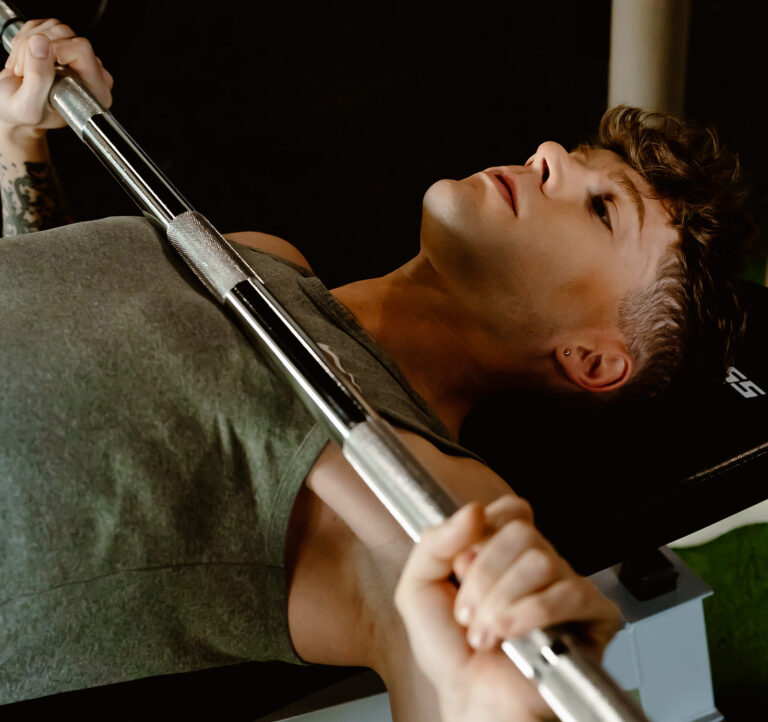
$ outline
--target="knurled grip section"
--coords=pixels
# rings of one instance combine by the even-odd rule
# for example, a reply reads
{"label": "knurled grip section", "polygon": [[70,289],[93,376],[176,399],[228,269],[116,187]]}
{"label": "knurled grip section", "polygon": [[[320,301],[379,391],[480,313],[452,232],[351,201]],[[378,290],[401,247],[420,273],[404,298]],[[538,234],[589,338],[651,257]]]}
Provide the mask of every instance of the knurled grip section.
{"label": "knurled grip section", "polygon": [[377,417],[353,426],[342,446],[344,456],[412,539],[418,541],[421,533],[425,528],[441,523],[457,510],[457,505],[403,444],[387,424]]}
{"label": "knurled grip section", "polygon": [[166,230],[169,241],[187,264],[206,287],[220,303],[224,303],[226,296],[235,285],[249,278],[256,277],[253,272],[224,238],[203,215],[195,211],[188,211],[175,217],[168,225]]}
{"label": "knurled grip section", "polygon": [[50,103],[60,114],[68,124],[78,135],[82,140],[84,131],[90,119],[107,111],[83,84],[75,74],[70,69],[65,68],[58,71],[49,96]]}

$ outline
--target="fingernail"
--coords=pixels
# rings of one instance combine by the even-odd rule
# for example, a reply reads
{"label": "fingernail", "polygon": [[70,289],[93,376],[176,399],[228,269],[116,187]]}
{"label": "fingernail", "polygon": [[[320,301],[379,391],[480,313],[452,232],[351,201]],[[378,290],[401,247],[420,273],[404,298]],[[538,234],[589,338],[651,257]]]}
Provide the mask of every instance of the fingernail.
{"label": "fingernail", "polygon": [[472,609],[470,605],[462,605],[457,612],[457,619],[461,625],[468,625],[471,620],[472,614]]}
{"label": "fingernail", "polygon": [[45,58],[48,54],[48,42],[42,35],[33,35],[29,41],[29,46],[32,56],[39,58]]}
{"label": "fingernail", "polygon": [[472,647],[476,649],[480,649],[484,647],[486,642],[487,637],[487,633],[483,630],[475,630],[471,632],[468,638],[469,643]]}

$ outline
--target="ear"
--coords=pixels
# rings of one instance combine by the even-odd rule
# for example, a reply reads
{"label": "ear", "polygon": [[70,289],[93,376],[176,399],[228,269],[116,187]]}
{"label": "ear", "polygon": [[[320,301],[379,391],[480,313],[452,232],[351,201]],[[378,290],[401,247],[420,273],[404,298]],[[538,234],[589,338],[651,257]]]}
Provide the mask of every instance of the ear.
{"label": "ear", "polygon": [[567,378],[576,385],[588,391],[595,392],[613,391],[625,384],[631,377],[633,366],[631,357],[623,343],[618,340],[604,340],[592,346],[580,344],[569,345],[563,344],[555,347],[555,360]]}

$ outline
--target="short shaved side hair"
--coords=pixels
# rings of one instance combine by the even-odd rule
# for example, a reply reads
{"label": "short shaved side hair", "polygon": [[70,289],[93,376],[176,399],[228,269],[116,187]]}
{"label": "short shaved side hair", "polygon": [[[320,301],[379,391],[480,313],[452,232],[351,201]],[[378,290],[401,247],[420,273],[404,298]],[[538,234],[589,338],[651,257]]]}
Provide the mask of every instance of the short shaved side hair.
{"label": "short shaved side hair", "polygon": [[619,105],[607,111],[601,121],[596,146],[617,153],[652,186],[652,198],[662,200],[668,208],[670,221],[680,234],[679,241],[661,262],[656,279],[649,287],[629,294],[623,299],[619,311],[619,326],[634,362],[635,372],[626,387],[626,393],[652,395],[668,387],[679,374],[694,375],[698,381],[723,380],[746,322],[736,294],[734,278],[744,252],[756,234],[756,226],[745,210],[746,190],[737,156],[725,149],[712,129],[679,120],[671,116]]}

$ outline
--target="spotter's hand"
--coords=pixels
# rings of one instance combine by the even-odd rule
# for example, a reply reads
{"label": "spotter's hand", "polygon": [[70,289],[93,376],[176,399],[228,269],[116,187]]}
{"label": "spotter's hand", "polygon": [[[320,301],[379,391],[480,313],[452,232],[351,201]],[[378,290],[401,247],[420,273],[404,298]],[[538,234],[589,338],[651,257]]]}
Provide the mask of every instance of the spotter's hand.
{"label": "spotter's hand", "polygon": [[0,73],[0,127],[7,132],[15,133],[42,134],[46,129],[62,127],[66,123],[48,102],[48,95],[55,77],[56,65],[67,66],[79,74],[86,85],[103,106],[109,107],[112,102],[113,79],[94,52],[89,40],[75,35],[71,28],[54,19],[27,21],[13,40],[12,49],[4,68]]}
{"label": "spotter's hand", "polygon": [[[534,527],[529,504],[510,494],[484,507],[474,503],[464,507],[442,525],[427,530],[411,553],[399,581],[394,601],[403,619],[416,660],[437,691],[443,720],[454,722],[493,722],[550,719],[553,715],[531,683],[523,677],[499,647],[501,639],[524,635],[532,630],[566,622],[578,623],[574,628],[589,653],[599,660],[606,645],[620,626],[620,611],[587,579],[576,574]],[[450,579],[452,572],[462,581],[458,591]]]}

